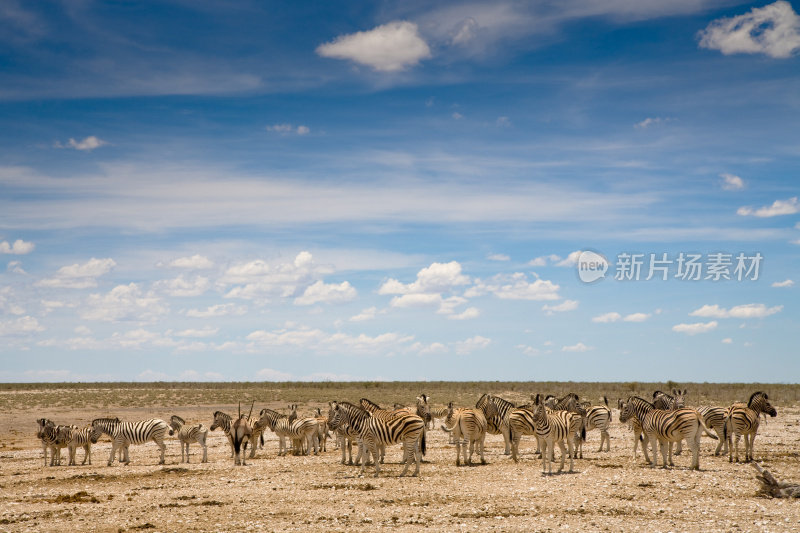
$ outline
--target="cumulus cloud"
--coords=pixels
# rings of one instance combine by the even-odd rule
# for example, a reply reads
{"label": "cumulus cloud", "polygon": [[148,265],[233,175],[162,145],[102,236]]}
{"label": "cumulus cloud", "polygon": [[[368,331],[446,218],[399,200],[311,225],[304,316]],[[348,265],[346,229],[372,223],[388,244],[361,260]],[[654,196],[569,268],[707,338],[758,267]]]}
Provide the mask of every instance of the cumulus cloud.
{"label": "cumulus cloud", "polygon": [[480,310],[474,307],[470,307],[461,312],[462,313],[448,315],[447,318],[451,320],[465,320],[472,319],[476,318],[480,316]]}
{"label": "cumulus cloud", "polygon": [[672,330],[676,332],[685,333],[689,335],[694,335],[708,332],[714,330],[718,325],[718,321],[711,321],[706,323],[701,322],[688,324],[687,323],[683,323],[673,326]]}
{"label": "cumulus cloud", "polygon": [[560,256],[553,254],[550,255],[537,257],[528,262],[528,266],[547,266],[548,262],[555,263],[561,260]]}
{"label": "cumulus cloud", "polygon": [[732,174],[724,173],[720,174],[721,180],[721,186],[724,190],[735,191],[742,190],[745,184],[742,178]]}
{"label": "cumulus cloud", "polygon": [[106,294],[91,294],[80,314],[82,319],[113,322],[127,321],[142,322],[150,322],[167,313],[168,307],[157,297],[151,293],[144,293],[138,285],[134,283],[126,285],[118,285]]}
{"label": "cumulus cloud", "polygon": [[466,291],[464,295],[468,298],[485,294],[492,294],[502,299],[523,300],[557,300],[561,298],[558,294],[559,286],[547,280],[537,279],[531,283],[524,273],[516,273],[509,275],[499,274],[488,280],[477,280],[475,284]]}
{"label": "cumulus cloud", "polygon": [[581,342],[576,343],[578,344],[572,345],[566,345],[562,347],[561,351],[568,352],[585,352],[593,349],[593,347],[588,346]]}
{"label": "cumulus cloud", "polygon": [[570,267],[575,266],[582,252],[581,250],[571,252],[566,258],[555,263],[555,266],[562,267]]}
{"label": "cumulus cloud", "polygon": [[761,318],[775,314],[779,312],[783,309],[782,305],[772,307],[768,308],[765,304],[746,304],[733,307],[729,309],[722,308],[716,305],[705,305],[691,312],[689,316],[695,316],[709,318],[738,318],[742,319],[753,318]]}
{"label": "cumulus cloud", "polygon": [[173,335],[177,337],[200,338],[204,338],[211,337],[215,335],[219,332],[219,328],[212,328],[207,326],[202,329],[188,329],[174,332]]}
{"label": "cumulus cloud", "polygon": [[155,282],[153,286],[155,290],[165,293],[171,296],[180,297],[188,297],[201,295],[207,291],[211,284],[207,277],[197,276],[193,279],[185,278],[182,274],[176,278],[169,280],[162,280]]}
{"label": "cumulus cloud", "polygon": [[725,338],[720,341],[724,344],[732,344],[733,342],[732,338]]}
{"label": "cumulus cloud", "polygon": [[488,260],[494,261],[498,261],[502,262],[506,261],[510,261],[510,257],[506,254],[495,253],[497,254],[489,254],[487,257]]}
{"label": "cumulus cloud", "polygon": [[17,336],[44,331],[45,329],[38,321],[35,317],[28,316],[24,316],[13,320],[7,321],[0,321],[0,336]]}
{"label": "cumulus cloud", "polygon": [[204,310],[198,309],[190,309],[186,311],[186,316],[196,318],[207,318],[227,316],[243,316],[247,311],[247,307],[242,306],[238,306],[234,304],[220,304],[216,305],[210,306]]}
{"label": "cumulus cloud", "polygon": [[302,125],[295,126],[291,124],[286,123],[284,124],[277,124],[265,126],[267,131],[275,132],[279,133],[283,135],[294,134],[301,136],[306,135],[310,133],[310,129],[308,126]]}
{"label": "cumulus cloud", "polygon": [[88,136],[82,140],[78,141],[71,137],[65,145],[57,141],[55,145],[58,148],[66,148],[89,152],[109,143],[95,136]]}
{"label": "cumulus cloud", "polygon": [[565,312],[574,310],[578,308],[579,304],[578,300],[566,300],[563,302],[555,305],[545,304],[542,308],[546,313],[547,315],[551,315],[557,312]]}
{"label": "cumulus cloud", "polygon": [[262,260],[255,260],[230,266],[218,282],[223,288],[232,286],[225,295],[226,298],[237,298],[266,301],[272,298],[287,298],[293,296],[325,275],[331,272],[330,268],[316,264],[311,253],[303,250],[296,256],[292,262],[269,262]]}
{"label": "cumulus cloud", "polygon": [[294,300],[295,304],[300,305],[312,305],[318,303],[340,303],[353,300],[357,295],[357,291],[349,282],[345,281],[339,284],[326,284],[320,280],[306,288],[303,294]]}
{"label": "cumulus cloud", "polygon": [[455,343],[455,352],[460,355],[465,355],[473,352],[477,350],[484,349],[492,343],[491,339],[478,335],[462,341],[460,341]]}
{"label": "cumulus cloud", "polygon": [[36,283],[37,286],[55,288],[74,288],[78,289],[87,288],[92,288],[97,286],[97,278],[109,272],[116,266],[116,262],[110,258],[101,259],[91,258],[87,263],[64,266],[58,270],[54,277],[50,278],[45,278]]}
{"label": "cumulus cloud", "polygon": [[200,270],[209,269],[214,267],[214,262],[202,255],[197,254],[190,257],[185,257],[174,259],[166,265],[171,268],[176,268],[196,270]]}
{"label": "cumulus cloud", "polygon": [[395,279],[390,279],[382,284],[377,293],[381,294],[408,294],[431,293],[440,293],[462,285],[470,284],[470,278],[462,273],[462,266],[455,260],[448,263],[441,263],[435,262],[419,271],[414,282],[408,284],[404,284]]}
{"label": "cumulus cloud", "polygon": [[655,126],[669,121],[669,119],[658,117],[649,117],[635,124],[634,127],[638,129],[646,129],[652,126]]}
{"label": "cumulus cloud", "polygon": [[377,313],[377,307],[371,307],[361,311],[360,313],[349,318],[349,321],[354,322],[360,322],[365,321],[372,320],[376,317]]}
{"label": "cumulus cloud", "polygon": [[790,3],[782,0],[765,6],[752,8],[747,14],[714,20],[698,34],[700,47],[719,51],[726,55],[741,53],[755,54],[760,53],[775,58],[789,58],[800,49],[800,18],[794,11]]}
{"label": "cumulus cloud", "polygon": [[592,322],[601,323],[608,323],[615,322],[621,320],[622,316],[620,313],[614,312],[609,312],[604,314],[596,316],[592,318]]}
{"label": "cumulus cloud", "polygon": [[250,341],[249,350],[254,351],[265,348],[281,347],[305,350],[313,350],[318,353],[357,354],[373,355],[378,353],[383,354],[389,353],[402,345],[407,345],[413,340],[413,336],[407,336],[392,332],[371,336],[363,334],[353,335],[342,333],[327,333],[319,329],[290,324],[283,328],[271,331],[263,330],[252,331],[246,338]]}
{"label": "cumulus cloud", "polygon": [[420,61],[431,57],[430,47],[419,35],[417,25],[407,21],[395,21],[377,27],[371,30],[342,35],[330,42],[318,46],[316,51],[320,56],[325,57],[350,60],[369,67],[377,71],[387,72],[402,71],[409,67],[417,65]]}
{"label": "cumulus cloud", "polygon": [[626,315],[623,319],[623,321],[630,322],[643,322],[647,320],[651,315],[646,313],[631,313],[633,314]]}
{"label": "cumulus cloud", "polygon": [[26,242],[20,239],[16,239],[13,244],[10,244],[6,241],[0,241],[0,254],[24,255],[30,253],[36,248],[33,242]]}
{"label": "cumulus cloud", "polygon": [[786,279],[786,280],[780,282],[776,282],[772,283],[771,287],[782,288],[788,288],[793,286],[794,285],[794,281],[790,279]]}
{"label": "cumulus cloud", "polygon": [[756,209],[749,206],[745,206],[741,207],[737,210],[737,214],[743,216],[753,216],[762,218],[795,214],[800,212],[800,205],[797,197],[793,197],[787,200],[776,200],[773,204]]}

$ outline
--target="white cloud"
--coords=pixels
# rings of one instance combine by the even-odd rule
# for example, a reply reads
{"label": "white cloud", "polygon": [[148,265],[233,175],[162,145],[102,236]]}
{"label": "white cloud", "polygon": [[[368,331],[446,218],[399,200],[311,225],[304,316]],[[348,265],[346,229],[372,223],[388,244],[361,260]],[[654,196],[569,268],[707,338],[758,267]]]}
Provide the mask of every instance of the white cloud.
{"label": "white cloud", "polygon": [[389,353],[402,345],[409,343],[413,340],[413,336],[406,336],[395,333],[385,333],[372,336],[361,334],[355,336],[342,333],[329,334],[321,330],[292,324],[288,324],[285,328],[271,331],[261,330],[254,331],[246,337],[250,344],[250,351],[273,347],[284,347],[305,350],[313,350],[319,353],[354,354],[361,354],[372,355]]}
{"label": "white cloud", "polygon": [[748,206],[741,207],[737,210],[737,214],[743,216],[770,217],[795,214],[800,212],[800,205],[797,197],[793,197],[787,200],[776,200],[772,205],[754,209]]}
{"label": "white cloud", "polygon": [[29,316],[24,316],[10,321],[0,321],[0,336],[17,336],[44,331],[45,329],[38,321],[36,318]]}
{"label": "white cloud", "polygon": [[166,373],[150,370],[152,369],[147,369],[140,373],[136,377],[136,381],[152,382],[153,381],[167,381],[168,377]]}
{"label": "white cloud", "polygon": [[535,258],[528,262],[528,266],[547,266],[548,262],[555,263],[561,260],[560,256],[553,254],[546,256],[542,256]]}
{"label": "white cloud", "polygon": [[409,348],[410,351],[419,353],[417,355],[433,355],[437,354],[448,353],[449,351],[448,347],[441,343],[435,342],[428,345],[418,342],[417,342],[412,345]]}
{"label": "white cloud", "polygon": [[363,310],[360,313],[349,318],[349,321],[354,322],[358,322],[372,320],[376,317],[378,311],[376,306],[375,308],[374,306]]}
{"label": "white cloud", "polygon": [[400,308],[416,307],[435,306],[442,306],[443,299],[441,295],[437,293],[416,293],[414,294],[406,294],[393,297],[390,303],[391,307]]}
{"label": "white cloud", "polygon": [[498,261],[502,262],[506,261],[510,261],[510,257],[506,254],[495,253],[497,254],[489,254],[487,257],[488,260],[494,261]]}
{"label": "white cloud", "polygon": [[455,352],[460,355],[465,355],[473,352],[477,350],[484,349],[491,344],[491,339],[478,335],[474,336],[474,337],[461,341],[455,343]]}
{"label": "white cloud", "polygon": [[661,124],[668,121],[670,119],[666,119],[659,117],[649,117],[635,124],[634,127],[638,129],[646,129],[652,126]]}
{"label": "white cloud", "polygon": [[771,287],[782,288],[786,288],[791,287],[794,285],[794,281],[790,279],[786,279],[786,280],[780,282],[776,282],[772,283]]}
{"label": "white cloud", "polygon": [[33,242],[26,242],[20,239],[16,239],[13,244],[9,244],[9,242],[5,241],[0,242],[0,253],[4,254],[23,255],[30,253],[36,248]]}
{"label": "white cloud", "polygon": [[474,286],[465,291],[464,297],[472,297],[490,293],[502,299],[523,300],[557,300],[561,298],[558,294],[559,286],[547,280],[537,279],[530,283],[524,273],[515,273],[510,275],[499,274],[487,281],[477,280]]}
{"label": "white cloud", "polygon": [[779,1],[759,8],[754,6],[747,14],[712,21],[706,28],[699,33],[700,47],[717,50],[726,55],[741,53],[762,53],[774,58],[790,58],[800,47],[800,17],[794,12],[790,3],[783,1]]}
{"label": "white cloud", "polygon": [[716,328],[718,325],[718,321],[711,321],[707,323],[700,322],[689,324],[683,323],[673,326],[672,330],[676,332],[685,333],[689,335],[694,335],[708,332]]}
{"label": "white cloud", "polygon": [[448,263],[441,263],[435,262],[419,271],[414,282],[408,284],[404,284],[395,279],[390,279],[383,283],[377,294],[404,294],[439,293],[451,290],[455,287],[470,284],[470,278],[462,273],[462,267],[456,260]]}
{"label": "white cloud", "polygon": [[301,251],[292,262],[275,262],[271,263],[261,260],[256,260],[235,265],[229,268],[222,277],[219,282],[222,287],[233,285],[224,296],[227,298],[237,298],[267,301],[270,297],[287,298],[296,294],[300,288],[305,288],[324,275],[331,272],[330,268],[316,264],[311,253],[306,251]]}
{"label": "white cloud", "polygon": [[264,368],[256,371],[255,377],[259,379],[264,381],[279,382],[283,382],[292,380],[292,375],[288,373],[269,368]]}
{"label": "white cloud", "polygon": [[178,378],[181,381],[221,381],[224,379],[223,375],[217,372],[205,372],[201,373],[197,371],[189,369],[189,370],[182,371]]}
{"label": "white cloud", "polygon": [[460,120],[464,118],[464,117],[461,113],[457,112],[453,112],[451,116],[452,116],[452,118],[456,120]]}
{"label": "white cloud", "polygon": [[510,120],[507,116],[501,116],[497,118],[495,123],[497,127],[502,128],[506,128],[511,127],[512,124]]}
{"label": "white cloud", "polygon": [[623,321],[630,322],[643,322],[647,320],[651,315],[646,313],[631,313],[633,314],[626,315],[623,319]]}
{"label": "white cloud", "polygon": [[155,282],[153,286],[155,290],[162,292],[175,297],[189,297],[201,295],[207,291],[210,286],[210,282],[207,277],[197,276],[192,280],[186,278],[181,274],[176,278],[169,280],[162,280]]}
{"label": "white cloud", "polygon": [[360,64],[366,65],[377,71],[390,72],[404,70],[419,63],[419,61],[431,57],[430,49],[425,41],[419,36],[417,24],[406,21],[395,21],[377,27],[371,30],[340,36],[331,42],[323,44],[317,47],[316,51],[320,56],[341,59],[348,59]]}
{"label": "white cloud", "polygon": [[462,312],[458,314],[453,314],[446,317],[451,320],[465,320],[477,318],[480,314],[480,312],[477,308],[473,307],[469,307]]}
{"label": "white cloud", "polygon": [[551,305],[546,303],[542,308],[542,310],[546,311],[546,314],[551,315],[557,312],[565,312],[574,310],[578,308],[579,304],[578,300],[566,300],[559,304]]}
{"label": "white cloud", "polygon": [[12,273],[26,275],[27,273],[22,267],[22,263],[19,261],[10,261],[7,265],[6,270]]}
{"label": "white cloud", "polygon": [[729,310],[721,307],[716,305],[705,305],[698,309],[690,313],[690,316],[696,316],[710,318],[738,318],[742,319],[753,318],[762,318],[779,312],[783,309],[782,305],[776,306],[769,308],[764,304],[746,304],[733,307]]}
{"label": "white cloud", "polygon": [[92,334],[92,330],[86,326],[83,325],[75,327],[73,331],[77,334],[87,336]]}
{"label": "white cloud", "polygon": [[109,143],[95,136],[89,136],[77,142],[73,137],[69,139],[68,143],[64,145],[59,142],[54,143],[56,148],[68,148],[83,151],[91,151]]}
{"label": "white cloud", "polygon": [[570,267],[574,266],[577,262],[582,252],[581,250],[577,250],[572,252],[564,259],[556,263],[556,266],[561,267]]}
{"label": "white cloud", "polygon": [[293,302],[297,305],[312,305],[318,303],[340,303],[353,300],[357,295],[357,291],[349,282],[345,281],[339,284],[326,284],[320,280],[309,286],[305,290],[302,296],[296,298]]}
{"label": "white cloud", "polygon": [[300,136],[306,135],[310,133],[310,127],[303,125],[294,126],[291,124],[275,124],[273,125],[266,126],[266,130],[279,133],[283,135],[294,133]]}
{"label": "white cloud", "polygon": [[726,173],[724,173],[719,175],[722,179],[721,185],[724,190],[735,191],[742,190],[745,186],[744,182],[742,178],[738,176]]}
{"label": "white cloud", "polygon": [[242,306],[238,306],[234,304],[219,304],[208,307],[204,310],[196,309],[189,309],[186,313],[186,317],[201,318],[206,318],[228,316],[243,316],[247,311],[247,307]]}
{"label": "white cloud", "polygon": [[593,349],[593,347],[588,346],[581,342],[576,343],[578,344],[573,345],[563,346],[561,351],[568,352],[585,352]]}
{"label": "white cloud", "polygon": [[734,341],[730,338],[725,338],[720,341],[724,344],[732,344],[733,342]]}
{"label": "white cloud", "polygon": [[189,329],[178,331],[173,333],[175,337],[192,338],[204,338],[211,337],[215,335],[219,332],[219,328],[212,328],[208,326],[202,329]]}
{"label": "white cloud", "polygon": [[87,263],[65,266],[59,269],[53,278],[45,278],[36,283],[37,286],[56,288],[74,288],[79,289],[97,287],[97,281],[95,279],[109,272],[116,266],[116,262],[112,259],[108,258],[102,259],[91,258]]}
{"label": "white cloud", "polygon": [[185,257],[174,259],[173,261],[169,262],[167,266],[173,268],[178,268],[198,270],[209,269],[214,267],[214,262],[202,255],[197,254],[190,257]]}
{"label": "white cloud", "polygon": [[105,295],[97,294],[90,295],[80,314],[83,319],[113,322],[125,321],[146,322],[152,321],[168,312],[168,307],[157,297],[150,293],[144,293],[137,284],[131,283],[127,285],[118,285]]}
{"label": "white cloud", "polygon": [[527,345],[517,345],[516,348],[520,350],[524,355],[531,356],[535,356],[540,354],[542,352],[538,349]]}
{"label": "white cloud", "polygon": [[473,17],[468,17],[459,23],[450,42],[453,45],[465,45],[474,39],[479,28],[477,21]]}
{"label": "white cloud", "polygon": [[615,312],[609,312],[604,314],[596,316],[592,318],[592,322],[601,323],[609,323],[619,321],[623,316],[619,313]]}

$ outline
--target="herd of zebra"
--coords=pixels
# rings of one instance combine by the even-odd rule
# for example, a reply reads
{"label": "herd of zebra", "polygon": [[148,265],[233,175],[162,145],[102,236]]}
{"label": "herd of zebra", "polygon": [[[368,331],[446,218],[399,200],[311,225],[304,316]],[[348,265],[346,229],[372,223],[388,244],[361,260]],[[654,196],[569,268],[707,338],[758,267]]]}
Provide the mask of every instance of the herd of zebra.
{"label": "herd of zebra", "polygon": [[[455,407],[452,402],[446,407],[432,407],[425,393],[418,396],[413,407],[397,405],[388,410],[365,398],[357,404],[344,401],[331,401],[326,415],[318,407],[311,416],[298,417],[296,404],[289,406],[289,415],[263,408],[257,417],[240,412],[234,417],[221,411],[214,412],[210,429],[201,423],[190,425],[174,414],[168,423],[160,419],[124,423],[118,418],[97,418],[87,427],[58,425],[46,418],[38,419],[38,436],[43,446],[45,467],[50,452],[50,467],[61,463],[61,449],[68,448],[70,465],[76,464],[76,449],[84,448],[84,464],[91,461],[91,445],[105,435],[110,437],[112,444],[108,465],[112,465],[118,452],[120,463],[129,463],[128,446],[154,441],[160,449],[160,465],[165,463],[165,435],[176,435],[181,447],[181,462],[189,462],[189,445],[196,442],[203,449],[202,462],[208,462],[206,439],[209,431],[220,428],[228,439],[235,465],[245,465],[248,445],[250,458],[254,457],[258,446],[264,447],[264,430],[269,429],[279,438],[279,453],[309,454],[327,450],[327,440],[332,431],[341,450],[341,464],[354,464],[352,447],[355,441],[358,448],[355,464],[360,464],[362,476],[368,464],[374,465],[376,478],[380,473],[387,445],[402,444],[404,466],[401,477],[415,464],[414,476],[419,475],[421,459],[426,452],[426,431],[434,427],[435,418],[442,419],[441,429],[448,433],[456,450],[456,464],[471,464],[475,451],[485,465],[484,445],[487,434],[501,434],[505,442],[505,453],[518,463],[520,439],[524,435],[535,435],[544,473],[551,473],[555,446],[561,450],[560,473],[568,456],[572,472],[574,459],[583,457],[583,445],[588,431],[598,429],[601,437],[599,452],[610,450],[609,429],[613,416],[605,396],[601,404],[592,405],[571,392],[563,397],[532,395],[530,404],[517,405],[498,396],[483,394],[473,408]],[[713,455],[728,454],[730,461],[739,461],[739,441],[743,435],[745,442],[745,462],[753,459],[753,444],[762,415],[775,417],[777,413],[764,392],[754,392],[747,403],[735,403],[727,407],[685,407],[686,390],[673,389],[672,394],[656,391],[651,401],[635,396],[618,402],[620,422],[629,424],[633,431],[633,455],[635,460],[640,441],[647,462],[657,467],[657,445],[662,455],[662,467],[673,466],[673,444],[677,445],[675,455],[680,454],[682,441],[686,440],[692,454],[692,468],[699,469],[699,444],[702,433],[719,441]],[[647,450],[651,443],[652,461]]]}

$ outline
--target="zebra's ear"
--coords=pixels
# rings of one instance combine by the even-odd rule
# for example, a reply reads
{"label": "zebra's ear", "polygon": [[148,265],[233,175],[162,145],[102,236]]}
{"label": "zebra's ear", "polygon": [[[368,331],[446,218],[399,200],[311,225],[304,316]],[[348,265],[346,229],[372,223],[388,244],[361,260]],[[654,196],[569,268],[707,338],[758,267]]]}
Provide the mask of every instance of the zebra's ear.
{"label": "zebra's ear", "polygon": [[686,396],[688,391],[688,389],[684,389],[683,392],[683,396]]}

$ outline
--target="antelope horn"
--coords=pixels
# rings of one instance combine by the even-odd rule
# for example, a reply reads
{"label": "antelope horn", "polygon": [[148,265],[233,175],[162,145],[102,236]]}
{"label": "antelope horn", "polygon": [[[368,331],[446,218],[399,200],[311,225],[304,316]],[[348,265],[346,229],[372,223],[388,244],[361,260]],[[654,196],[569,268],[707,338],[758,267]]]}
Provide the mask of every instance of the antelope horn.
{"label": "antelope horn", "polygon": [[248,419],[250,419],[250,417],[251,417],[254,405],[254,399],[253,402],[252,401],[250,412],[248,416]]}

